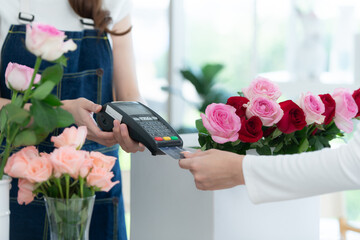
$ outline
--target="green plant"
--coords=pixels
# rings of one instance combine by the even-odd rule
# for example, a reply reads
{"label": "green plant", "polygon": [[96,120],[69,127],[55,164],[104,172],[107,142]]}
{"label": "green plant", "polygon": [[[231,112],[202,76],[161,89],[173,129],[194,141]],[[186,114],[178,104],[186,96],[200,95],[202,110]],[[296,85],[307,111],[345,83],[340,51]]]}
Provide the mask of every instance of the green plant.
{"label": "green plant", "polygon": [[217,76],[224,67],[222,64],[206,64],[201,67],[199,73],[189,68],[184,69],[180,71],[184,79],[188,80],[195,88],[201,99],[202,100],[200,104],[195,104],[200,112],[205,112],[206,106],[212,103],[217,103],[224,102],[231,95],[224,89],[220,88],[216,86],[217,80]]}

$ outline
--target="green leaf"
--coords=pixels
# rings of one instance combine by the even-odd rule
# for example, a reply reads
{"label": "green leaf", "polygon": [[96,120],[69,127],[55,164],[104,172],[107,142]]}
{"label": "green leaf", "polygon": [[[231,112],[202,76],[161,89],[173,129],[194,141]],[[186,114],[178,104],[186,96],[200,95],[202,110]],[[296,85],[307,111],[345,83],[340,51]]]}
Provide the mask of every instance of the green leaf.
{"label": "green leaf", "polygon": [[67,58],[63,55],[54,61],[52,62],[57,63],[65,67],[67,67]]}
{"label": "green leaf", "polygon": [[7,115],[8,121],[9,123],[14,122],[20,124],[21,124],[30,116],[29,112],[18,106],[12,103],[11,103],[4,106]]}
{"label": "green leaf", "polygon": [[280,136],[282,133],[277,127],[274,132],[273,131],[271,139],[274,139]]}
{"label": "green leaf", "polygon": [[13,143],[15,147],[22,146],[36,145],[37,143],[37,138],[35,132],[32,130],[29,129],[25,130],[16,135],[15,140],[14,138],[14,143]]}
{"label": "green leaf", "polygon": [[224,66],[221,64],[207,64],[203,66],[201,70],[202,70],[202,72],[204,79],[208,84],[209,85],[214,85],[215,83],[215,76],[222,70]]}
{"label": "green leaf", "polygon": [[84,185],[83,192],[84,198],[92,196],[93,194],[90,188],[85,186]]}
{"label": "green leaf", "polygon": [[281,142],[275,147],[274,152],[275,153],[279,152],[282,148],[284,144],[282,143],[284,142]]}
{"label": "green leaf", "polygon": [[7,121],[7,117],[5,107],[3,107],[0,111],[0,132],[4,132],[4,130],[6,126]]}
{"label": "green leaf", "polygon": [[59,98],[56,96],[52,94],[49,94],[44,100],[43,98],[43,102],[44,102],[51,106],[59,106],[63,105]]}
{"label": "green leaf", "polygon": [[318,138],[316,138],[315,145],[314,146],[315,150],[320,150],[324,148],[324,146]]}
{"label": "green leaf", "polygon": [[19,107],[21,107],[23,102],[23,96],[22,95],[18,95],[14,101],[13,104],[14,104]]}
{"label": "green leaf", "polygon": [[309,147],[309,143],[308,138],[307,140],[306,138],[302,140],[299,147],[298,151],[299,153],[307,151]]}
{"label": "green leaf", "polygon": [[36,88],[33,94],[33,97],[36,99],[41,100],[46,98],[51,92],[55,86],[55,83],[51,81],[47,81],[43,83],[37,88]]}
{"label": "green leaf", "polygon": [[231,142],[232,147],[234,147],[240,144],[240,142],[242,141],[238,140],[234,142]]}
{"label": "green leaf", "polygon": [[294,134],[291,134],[291,138],[294,143],[298,145],[299,145],[299,143]]}
{"label": "green leaf", "polygon": [[328,147],[329,149],[330,146],[329,141],[326,137],[320,136],[318,138],[321,143],[324,147]]}
{"label": "green leaf", "polygon": [[325,129],[323,125],[316,125],[316,128],[320,130],[325,131]]}
{"label": "green leaf", "polygon": [[238,95],[242,97],[245,97],[243,93],[243,92],[240,91],[236,93],[238,94]]}
{"label": "green leaf", "polygon": [[48,196],[54,198],[58,198],[60,197],[59,190],[55,183],[52,184],[52,185],[47,188]]}
{"label": "green leaf", "polygon": [[271,149],[269,146],[265,145],[261,147],[256,147],[256,152],[260,155],[270,155],[272,154]]}
{"label": "green leaf", "polygon": [[201,147],[201,151],[203,151],[207,150],[207,144],[206,144]]}
{"label": "green leaf", "polygon": [[38,100],[34,99],[32,99],[32,105],[30,108],[31,113],[34,117],[34,124],[45,131],[49,133],[53,131],[56,128],[58,120],[57,119],[57,112],[49,105]]}
{"label": "green leaf", "polygon": [[293,143],[289,145],[287,145],[282,148],[283,154],[291,154],[298,153],[298,148],[299,146],[297,144]]}
{"label": "green leaf", "polygon": [[55,108],[57,118],[57,122],[56,127],[61,128],[67,127],[75,123],[75,121],[73,117],[69,112],[65,110],[60,107],[56,107],[58,108]]}
{"label": "green leaf", "polygon": [[190,82],[195,87],[196,91],[200,94],[202,94],[204,89],[203,90],[203,85],[199,79],[198,77],[197,77],[192,73],[190,69],[185,69],[187,70],[181,70],[180,72],[183,77],[184,78]]}
{"label": "green leaf", "polygon": [[59,64],[55,64],[51,66],[46,68],[41,75],[41,84],[45,82],[50,81],[54,83],[56,85],[59,83],[62,78],[63,74],[63,67]]}
{"label": "green leaf", "polygon": [[206,128],[205,128],[203,124],[202,119],[198,119],[195,121],[196,127],[199,133],[204,133],[208,134],[208,132]]}

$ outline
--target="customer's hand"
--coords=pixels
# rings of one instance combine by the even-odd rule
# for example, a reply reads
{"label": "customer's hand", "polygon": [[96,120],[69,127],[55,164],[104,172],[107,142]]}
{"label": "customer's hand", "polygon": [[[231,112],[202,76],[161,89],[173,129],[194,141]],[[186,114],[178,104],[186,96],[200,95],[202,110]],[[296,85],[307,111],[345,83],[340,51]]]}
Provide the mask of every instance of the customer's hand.
{"label": "customer's hand", "polygon": [[87,139],[94,141],[98,143],[109,147],[118,143],[124,151],[134,153],[138,151],[144,151],[145,148],[143,144],[134,141],[130,138],[126,124],[120,124],[119,120],[114,120],[114,125],[113,132],[106,132],[101,130],[97,125],[93,118],[93,113],[97,113],[101,110],[102,106],[94,103],[91,101],[84,98],[80,98],[73,100],[63,100],[63,108],[72,114],[75,120],[75,124],[78,126],[86,126],[88,130]]}
{"label": "customer's hand", "polygon": [[244,179],[242,169],[242,163],[244,156],[229,152],[213,149],[206,151],[200,151],[193,153],[188,152],[184,152],[185,159],[179,159],[179,164],[181,168],[190,170],[194,177],[195,183],[197,188],[201,190],[214,190],[230,188],[239,185],[244,184]]}
{"label": "customer's hand", "polygon": [[119,143],[121,147],[124,151],[134,153],[138,151],[142,151],[141,152],[145,150],[145,146],[142,143],[136,142],[130,138],[127,126],[124,124],[119,124],[121,123],[117,120],[114,120],[114,126],[113,130],[114,136],[118,143]]}
{"label": "customer's hand", "polygon": [[69,112],[73,115],[75,122],[76,126],[86,126],[88,131],[87,139],[91,140],[103,145],[108,146],[108,147],[118,143],[115,137],[113,132],[106,132],[101,130],[97,125],[93,118],[93,113],[97,113],[101,110],[102,106],[94,103],[91,101],[84,98],[80,98],[72,100],[62,100],[63,105],[63,109],[67,110]]}

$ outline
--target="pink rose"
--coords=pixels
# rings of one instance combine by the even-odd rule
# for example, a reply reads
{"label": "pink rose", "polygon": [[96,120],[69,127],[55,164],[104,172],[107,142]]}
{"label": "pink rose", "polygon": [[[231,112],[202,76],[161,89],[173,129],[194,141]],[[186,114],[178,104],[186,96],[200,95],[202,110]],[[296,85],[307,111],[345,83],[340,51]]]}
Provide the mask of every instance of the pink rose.
{"label": "pink rose", "polygon": [[65,146],[54,150],[51,154],[50,159],[53,165],[54,171],[54,175],[57,179],[58,178],[63,174],[69,174],[72,178],[77,179],[80,173],[80,169],[88,157],[89,159],[89,153],[85,151],[80,150],[76,150],[75,148],[69,146]]}
{"label": "pink rose", "polygon": [[248,119],[252,117],[252,116],[256,116],[260,118],[264,126],[271,126],[279,122],[283,116],[285,114],[284,113],[279,104],[274,101],[267,98],[265,97],[259,96],[251,99],[246,110],[246,115]]}
{"label": "pink rose", "polygon": [[20,205],[24,204],[26,205],[33,201],[35,196],[36,195],[32,192],[35,190],[35,185],[25,179],[19,179],[18,182],[18,188],[19,188],[17,200]]}
{"label": "pink rose", "polygon": [[26,36],[25,43],[28,50],[35,55],[40,57],[48,61],[53,61],[57,59],[67,52],[76,50],[77,47],[73,40],[71,39],[65,42],[63,40],[67,37],[63,32],[56,29],[55,27],[48,25],[36,23],[33,23],[32,26],[27,25],[26,30]]}
{"label": "pink rose", "polygon": [[86,139],[87,134],[87,130],[86,126],[81,126],[77,128],[73,126],[69,128],[65,128],[63,132],[58,136],[52,136],[50,141],[54,142],[55,147],[59,148],[60,147],[65,146],[69,146],[73,147],[77,149],[81,149]]}
{"label": "pink rose", "polygon": [[209,105],[208,105],[205,111],[205,114],[201,114],[202,119],[204,127],[208,130],[213,140],[218,143],[223,143],[231,141],[232,142],[237,141],[238,137],[238,132],[241,127],[241,119],[237,116],[235,108],[231,106],[219,103],[219,104],[214,103]]}
{"label": "pink rose", "polygon": [[277,85],[269,80],[260,76],[259,76],[250,83],[249,87],[241,89],[245,97],[251,100],[253,98],[257,96],[261,96],[266,97],[274,101],[275,101],[281,96],[281,92],[279,89],[278,85]]}
{"label": "pink rose", "polygon": [[325,106],[320,97],[309,92],[305,94],[301,94],[299,101],[299,105],[304,112],[306,117],[305,119],[308,125],[312,124],[313,123],[321,124],[325,121],[325,117],[326,116],[322,115],[325,111]]}
{"label": "pink rose", "polygon": [[117,158],[112,156],[108,156],[101,153],[102,152],[96,152],[94,151],[90,153],[90,158],[92,159],[93,163],[93,165],[97,167],[104,168],[108,171],[110,171],[113,167]]}
{"label": "pink rose", "polygon": [[358,107],[353,97],[352,96],[352,92],[344,88],[337,88],[332,95],[333,99],[334,99],[336,104],[334,121],[337,127],[347,133],[352,132],[353,128],[353,122],[350,120],[353,118],[357,115],[358,111]]}
{"label": "pink rose", "polygon": [[113,182],[111,180],[114,176],[113,172],[110,172],[103,168],[95,167],[94,166],[91,171],[87,177],[86,181],[89,186],[92,186],[100,188],[101,191],[105,191],[108,192],[112,187],[118,183],[119,183],[119,181]]}
{"label": "pink rose", "polygon": [[[34,69],[31,68],[24,65],[22,65],[15,63],[9,62],[6,69],[5,74],[5,81],[6,85],[9,89],[13,89],[19,91],[24,91],[29,88],[34,70]],[[34,83],[38,83],[41,79],[41,75],[37,74],[36,75],[34,81]]]}
{"label": "pink rose", "polygon": [[27,169],[25,174],[26,178],[26,179],[32,183],[40,183],[46,181],[51,177],[52,173],[52,168],[53,170],[52,164],[48,156],[44,155],[43,156],[34,158],[29,161]]}
{"label": "pink rose", "polygon": [[6,165],[4,169],[4,172],[10,176],[16,178],[25,178],[26,176],[27,169],[30,161],[36,158],[40,155],[39,154],[38,150],[33,146],[30,146],[23,148],[19,151],[18,152],[13,154],[9,157]]}

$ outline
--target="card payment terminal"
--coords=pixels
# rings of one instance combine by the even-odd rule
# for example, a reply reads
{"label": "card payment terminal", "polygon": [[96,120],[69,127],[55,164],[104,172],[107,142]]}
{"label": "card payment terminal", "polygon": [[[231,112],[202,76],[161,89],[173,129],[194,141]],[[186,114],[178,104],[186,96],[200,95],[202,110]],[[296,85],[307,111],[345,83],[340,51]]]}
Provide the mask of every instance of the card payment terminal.
{"label": "card payment terminal", "polygon": [[151,109],[139,102],[115,101],[103,105],[102,109],[98,114],[97,112],[96,120],[100,128],[104,131],[112,131],[114,118],[126,124],[128,128],[130,137],[134,140],[143,143],[150,151],[154,155],[160,155],[167,154],[176,159],[179,159],[183,157],[181,153],[183,150],[183,141],[177,133],[164,119]]}

